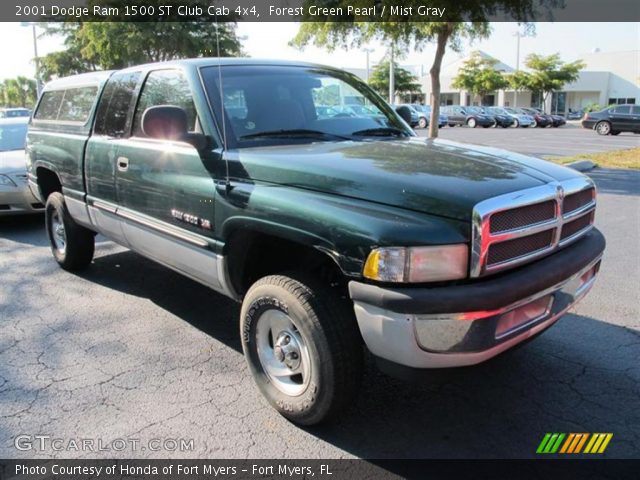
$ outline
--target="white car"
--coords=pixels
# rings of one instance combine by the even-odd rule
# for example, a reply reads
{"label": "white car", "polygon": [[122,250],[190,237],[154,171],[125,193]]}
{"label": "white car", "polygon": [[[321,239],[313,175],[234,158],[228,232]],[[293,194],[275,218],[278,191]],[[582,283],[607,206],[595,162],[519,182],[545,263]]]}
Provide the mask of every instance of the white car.
{"label": "white car", "polygon": [[29,117],[16,117],[12,118],[0,119],[0,216],[31,213],[36,213],[44,211],[44,206],[34,197],[29,188],[25,160],[25,143]]}

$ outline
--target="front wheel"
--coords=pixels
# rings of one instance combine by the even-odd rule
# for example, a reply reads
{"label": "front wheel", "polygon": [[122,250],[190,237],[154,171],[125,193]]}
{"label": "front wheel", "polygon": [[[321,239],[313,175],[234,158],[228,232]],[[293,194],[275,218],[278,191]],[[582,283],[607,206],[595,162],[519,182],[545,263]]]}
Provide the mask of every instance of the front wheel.
{"label": "front wheel", "polygon": [[311,279],[295,275],[275,275],[262,278],[249,289],[242,304],[240,324],[243,350],[250,370],[259,389],[271,405],[281,414],[295,423],[306,425],[316,424],[334,417],[350,404],[358,392],[363,366],[362,344],[355,319],[349,305],[331,289]]}
{"label": "front wheel", "polygon": [[418,127],[422,129],[423,129],[427,128],[428,124],[427,120],[423,117],[421,117],[418,122]]}
{"label": "front wheel", "polygon": [[596,132],[600,135],[609,135],[611,132],[611,126],[610,122],[602,121],[598,123],[597,124],[595,128]]}
{"label": "front wheel", "polygon": [[53,255],[59,265],[64,269],[70,271],[78,271],[84,269],[91,263],[94,254],[95,238],[93,232],[77,224],[70,215],[63,196],[61,192],[54,192],[47,198],[45,210],[45,217],[46,229],[50,242]]}
{"label": "front wheel", "polygon": [[520,125],[519,121],[518,120],[514,120],[513,126],[514,128],[518,128]]}

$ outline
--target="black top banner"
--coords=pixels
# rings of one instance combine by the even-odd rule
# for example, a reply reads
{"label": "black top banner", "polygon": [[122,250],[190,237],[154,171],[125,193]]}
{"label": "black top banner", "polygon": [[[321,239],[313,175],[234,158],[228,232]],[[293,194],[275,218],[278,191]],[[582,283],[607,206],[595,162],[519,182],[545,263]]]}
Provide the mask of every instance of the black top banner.
{"label": "black top banner", "polygon": [[325,0],[45,0],[1,0],[0,5],[0,22],[116,21],[185,21],[224,22],[234,21],[261,22],[431,22],[475,21],[510,22],[627,22],[640,20],[640,0],[527,0],[506,2],[495,0]]}

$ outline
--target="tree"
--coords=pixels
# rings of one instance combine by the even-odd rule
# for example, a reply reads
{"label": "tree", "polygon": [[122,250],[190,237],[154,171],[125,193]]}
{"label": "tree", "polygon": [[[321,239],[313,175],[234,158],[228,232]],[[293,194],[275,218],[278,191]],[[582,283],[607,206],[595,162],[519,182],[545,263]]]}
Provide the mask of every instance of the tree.
{"label": "tree", "polygon": [[[456,50],[460,50],[462,38],[483,38],[488,36],[490,32],[489,19],[499,14],[506,18],[522,22],[536,20],[538,9],[557,5],[562,2],[558,0],[457,0],[453,2],[449,0],[431,0],[429,7],[445,8],[447,21],[428,22],[417,14],[419,6],[424,7],[424,0],[407,0],[402,3],[404,7],[411,7],[415,15],[404,16],[390,7],[397,7],[395,0],[378,0],[376,4],[379,16],[374,21],[366,22],[366,17],[352,15],[342,17],[340,22],[331,21],[332,17],[319,15],[309,18],[303,15],[303,20],[314,20],[302,24],[296,37],[292,40],[292,44],[302,48],[309,43],[331,49],[338,47],[359,47],[371,40],[376,39],[403,47],[412,46],[421,51],[427,43],[436,42],[436,51],[430,71],[431,83],[431,119],[429,129],[429,137],[437,137],[440,96],[440,72],[443,59],[447,45]],[[322,2],[324,7],[340,7],[346,12],[348,7],[353,5],[351,0],[326,0]],[[316,3],[312,0],[305,0],[306,7]],[[383,5],[386,13],[381,17]],[[525,24],[528,29],[532,28],[531,24]]]}
{"label": "tree", "polygon": [[545,104],[549,93],[560,90],[564,87],[565,84],[573,82],[578,79],[579,73],[586,65],[580,60],[569,63],[565,63],[560,59],[560,55],[557,53],[549,56],[543,56],[536,54],[531,54],[526,57],[525,62],[525,66],[531,70],[529,76],[528,87],[533,91],[539,92]]}
{"label": "tree", "polygon": [[64,36],[65,51],[52,53],[41,58],[41,68],[43,79],[102,69],[118,69],[137,64],[170,60],[189,57],[218,56],[217,47],[219,43],[220,56],[239,56],[243,54],[235,23],[215,23],[199,21],[179,22],[87,22],[67,23],[51,25],[46,28],[45,34]]}
{"label": "tree", "polygon": [[517,108],[517,96],[518,92],[525,90],[530,89],[530,77],[528,73],[521,71],[516,71],[506,76],[506,79],[509,87],[514,90],[514,102],[513,106]]}
{"label": "tree", "polygon": [[473,95],[478,96],[481,104],[485,96],[490,93],[507,87],[507,81],[501,72],[497,71],[494,66],[499,62],[492,58],[484,58],[478,51],[474,51],[470,56],[463,64],[453,81],[452,86],[471,92]]}
{"label": "tree", "polygon": [[0,106],[7,107],[23,107],[31,109],[33,108],[37,99],[37,91],[35,79],[31,79],[21,76],[15,78],[7,79],[0,83]]}
{"label": "tree", "polygon": [[[409,71],[398,66],[397,62],[393,62],[394,68],[394,94],[411,93],[420,91],[421,86],[417,78]],[[389,90],[389,73],[390,61],[386,59],[374,67],[369,78],[369,85],[377,92],[384,97]]]}

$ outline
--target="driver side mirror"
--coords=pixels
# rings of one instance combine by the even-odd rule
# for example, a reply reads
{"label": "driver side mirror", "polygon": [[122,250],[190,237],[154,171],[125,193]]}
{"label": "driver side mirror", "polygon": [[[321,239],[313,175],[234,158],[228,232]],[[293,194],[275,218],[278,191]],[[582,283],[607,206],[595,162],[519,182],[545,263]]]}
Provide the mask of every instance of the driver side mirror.
{"label": "driver side mirror", "polygon": [[191,144],[198,150],[204,150],[208,145],[208,140],[205,135],[198,133],[189,133],[188,128],[188,117],[186,111],[182,108],[171,105],[161,105],[149,107],[145,110],[142,117],[142,128],[143,132],[147,137],[152,138],[173,141],[182,141]]}
{"label": "driver side mirror", "polygon": [[411,111],[409,107],[405,106],[400,106],[396,108],[396,111],[401,118],[409,125],[411,125],[412,117]]}

